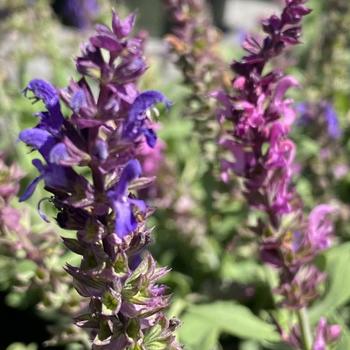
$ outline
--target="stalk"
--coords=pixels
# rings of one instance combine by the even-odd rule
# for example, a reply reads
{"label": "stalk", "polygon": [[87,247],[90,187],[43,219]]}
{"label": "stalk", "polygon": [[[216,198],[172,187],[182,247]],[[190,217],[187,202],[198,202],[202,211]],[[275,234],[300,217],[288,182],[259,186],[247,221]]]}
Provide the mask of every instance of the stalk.
{"label": "stalk", "polygon": [[297,311],[298,320],[301,332],[302,341],[304,349],[305,350],[311,350],[312,345],[313,341],[312,337],[311,326],[309,321],[308,312],[306,307],[303,307]]}

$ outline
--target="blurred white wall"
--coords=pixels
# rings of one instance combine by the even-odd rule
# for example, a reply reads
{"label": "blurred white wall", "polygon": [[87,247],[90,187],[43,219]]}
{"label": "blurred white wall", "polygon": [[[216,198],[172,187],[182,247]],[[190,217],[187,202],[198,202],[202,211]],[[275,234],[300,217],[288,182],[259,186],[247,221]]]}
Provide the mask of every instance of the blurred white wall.
{"label": "blurred white wall", "polygon": [[254,28],[259,20],[274,13],[278,13],[280,9],[277,3],[278,2],[251,0],[227,0],[226,2],[223,21],[225,26],[231,29],[250,30]]}

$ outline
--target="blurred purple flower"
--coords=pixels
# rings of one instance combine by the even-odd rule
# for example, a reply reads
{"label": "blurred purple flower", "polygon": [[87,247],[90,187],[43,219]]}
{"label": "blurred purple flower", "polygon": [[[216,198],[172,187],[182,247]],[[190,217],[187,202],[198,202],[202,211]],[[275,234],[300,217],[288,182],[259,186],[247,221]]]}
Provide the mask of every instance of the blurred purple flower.
{"label": "blurred purple flower", "polygon": [[[319,132],[325,129],[326,127],[328,135],[331,139],[339,139],[342,134],[342,130],[339,122],[339,118],[332,104],[328,102],[323,101],[319,103],[313,103],[303,102],[296,105],[296,109],[299,115],[299,118],[297,124],[299,126],[311,126],[317,132]],[[320,118],[320,115],[325,118]]]}
{"label": "blurred purple flower", "polygon": [[85,29],[91,26],[94,20],[98,16],[99,12],[99,6],[97,0],[55,0],[52,5],[54,10],[64,24],[70,26],[80,29]]}
{"label": "blurred purple flower", "polygon": [[326,103],[325,107],[324,108],[324,113],[326,120],[328,128],[328,134],[329,134],[331,138],[337,139],[341,137],[342,132],[340,127],[339,122],[338,116],[334,108],[331,103]]}
{"label": "blurred purple flower", "polygon": [[341,335],[341,327],[338,325],[328,325],[326,320],[325,318],[321,318],[317,326],[314,344],[313,345],[312,350],[327,350],[329,345],[337,340],[338,340]]}
{"label": "blurred purple flower", "polygon": [[328,216],[336,210],[330,205],[322,204],[314,208],[309,215],[308,221],[307,236],[311,246],[312,246],[314,252],[322,251],[330,247],[332,242],[333,230],[333,225]]}

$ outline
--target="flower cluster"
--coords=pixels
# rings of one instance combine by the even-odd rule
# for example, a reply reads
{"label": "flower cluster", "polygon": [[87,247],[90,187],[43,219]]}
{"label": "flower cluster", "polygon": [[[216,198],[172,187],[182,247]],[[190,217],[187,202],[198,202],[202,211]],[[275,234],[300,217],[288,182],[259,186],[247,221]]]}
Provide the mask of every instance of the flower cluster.
{"label": "flower cluster", "polygon": [[[61,228],[77,231],[76,239],[62,238],[68,249],[82,256],[80,267],[68,265],[66,269],[73,277],[75,287],[80,295],[90,300],[89,312],[78,317],[77,324],[89,330],[93,349],[180,349],[172,333],[178,324],[178,320],[167,320],[163,312],[169,301],[165,286],[158,284],[158,280],[167,273],[167,269],[157,267],[153,257],[145,250],[151,239],[151,230],[146,227],[146,219],[152,211],[143,200],[136,198],[137,191],[147,185],[151,181],[142,177],[141,165],[137,159],[140,143],[145,142],[152,148],[156,145],[157,137],[152,125],[150,110],[160,102],[168,107],[170,103],[161,92],[153,91],[139,92],[135,84],[146,68],[143,52],[143,38],[130,35],[136,18],[133,14],[123,19],[113,12],[112,29],[103,25],[97,26],[96,32],[83,47],[82,54],[76,60],[77,71],[83,76],[79,81],[71,81],[68,87],[60,92],[49,83],[39,79],[32,80],[24,91],[26,95],[31,93],[34,100],[42,100],[47,110],[38,114],[39,122],[36,127],[20,132],[20,140],[41,154],[43,160],[33,159],[33,165],[39,170],[39,176],[33,180],[21,197],[22,201],[30,198],[40,180],[44,182],[45,189],[52,194],[52,202],[58,211],[57,222]],[[65,118],[61,108],[61,99],[71,112],[70,118]]]}
{"label": "flower cluster", "polygon": [[175,57],[176,63],[183,76],[185,86],[189,87],[191,92],[188,98],[189,114],[193,119],[195,123],[195,131],[198,132],[204,144],[207,139],[212,140],[217,129],[216,123],[212,118],[214,106],[208,97],[210,92],[219,87],[225,85],[229,86],[230,77],[227,73],[227,69],[218,52],[218,44],[220,40],[220,35],[217,29],[213,26],[208,9],[204,0],[165,0],[172,23],[172,33],[168,35],[166,39]]}
{"label": "flower cluster", "polygon": [[[314,257],[321,251],[329,247],[332,239],[332,225],[328,216],[334,211],[330,205],[322,204],[313,209],[308,218],[303,217],[302,202],[291,183],[294,172],[295,145],[289,138],[289,133],[296,116],[291,99],[285,97],[287,90],[298,85],[295,79],[278,70],[266,72],[266,64],[289,47],[298,44],[301,31],[301,19],[311,11],[304,4],[307,0],[287,0],[281,16],[274,15],[262,22],[263,31],[268,35],[261,41],[249,36],[242,46],[249,53],[240,61],[233,62],[232,69],[237,74],[233,82],[234,93],[232,96],[220,90],[214,94],[221,105],[218,111],[218,118],[223,128],[232,123],[234,128],[225,133],[220,142],[231,158],[222,161],[222,179],[228,182],[231,171],[242,180],[244,194],[250,206],[256,208],[266,214],[265,219],[260,219],[254,230],[259,238],[262,261],[278,268],[280,275],[280,284],[276,291],[283,296],[282,304],[288,308],[296,311],[301,316],[295,348],[311,349],[312,341],[305,314],[306,309],[318,294],[318,286],[325,276],[312,263]],[[326,349],[326,347],[317,347],[318,337],[315,341],[314,349]],[[335,338],[322,336],[324,343]]]}

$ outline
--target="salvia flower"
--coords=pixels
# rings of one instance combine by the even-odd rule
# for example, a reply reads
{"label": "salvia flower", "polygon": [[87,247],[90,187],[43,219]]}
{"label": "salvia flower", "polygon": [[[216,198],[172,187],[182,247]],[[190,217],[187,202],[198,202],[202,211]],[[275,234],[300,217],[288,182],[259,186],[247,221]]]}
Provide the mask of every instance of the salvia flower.
{"label": "salvia flower", "polygon": [[[170,19],[170,27],[165,39],[169,47],[170,57],[179,71],[181,76],[182,84],[188,92],[185,97],[184,110],[185,117],[193,123],[194,147],[199,146],[200,157],[204,159],[203,166],[198,167],[196,178],[189,180],[197,183],[204,182],[209,171],[214,179],[214,164],[218,148],[212,140],[217,138],[219,128],[215,119],[215,100],[209,96],[211,92],[223,86],[230,86],[230,74],[227,65],[223,60],[220,53],[221,32],[214,26],[207,0],[163,0]],[[188,190],[188,179],[183,186],[177,186],[180,190],[171,198],[167,189],[163,189],[162,198],[167,208],[171,207],[174,211],[172,215],[180,233],[186,233],[185,240],[194,248],[211,247],[207,234],[211,227],[205,214],[196,208],[206,207],[204,203],[199,203],[203,200],[198,194]],[[218,189],[221,185],[219,181],[215,181],[215,186],[206,189],[205,197],[214,199]],[[170,181],[174,183],[178,180],[167,177],[167,187]],[[168,197],[174,204],[169,206],[164,199]],[[217,206],[212,204],[212,209],[216,211]]]}
{"label": "salvia flower", "polygon": [[[278,268],[280,277],[279,287],[275,291],[283,297],[281,304],[290,309],[296,310],[300,315],[302,329],[308,326],[305,315],[306,309],[318,295],[318,286],[326,277],[312,263],[315,256],[321,251],[328,248],[331,244],[333,228],[328,216],[334,211],[330,205],[318,205],[306,219],[303,214],[303,205],[293,186],[295,145],[288,136],[297,114],[293,108],[293,101],[285,96],[288,90],[299,85],[292,76],[287,76],[280,70],[267,71],[267,63],[282,53],[284,49],[299,43],[301,31],[301,19],[311,11],[305,5],[306,0],[287,0],[281,16],[274,15],[262,22],[263,31],[267,34],[264,39],[260,40],[248,36],[243,46],[247,53],[242,60],[233,62],[232,68],[236,75],[233,84],[234,93],[230,95],[221,90],[214,93],[220,105],[217,114],[218,119],[222,126],[223,132],[220,142],[230,157],[222,161],[222,176],[225,181],[229,181],[231,172],[242,179],[244,195],[251,206],[265,213],[265,220],[260,221],[254,230],[259,238],[261,259],[266,263]],[[308,350],[311,346],[311,339],[304,335],[302,347]],[[231,122],[234,127],[226,133],[225,130]]]}
{"label": "salvia flower", "polygon": [[[142,176],[143,170],[138,160],[140,144],[145,143],[150,147],[156,147],[157,138],[152,119],[152,109],[160,102],[169,108],[170,103],[164,95],[157,91],[139,92],[136,83],[146,68],[143,52],[143,38],[131,35],[136,16],[132,15],[123,20],[113,13],[112,29],[100,24],[96,32],[83,47],[81,56],[76,59],[77,70],[82,76],[79,81],[71,81],[66,89],[58,90],[49,83],[41,80],[32,80],[24,92],[33,94],[35,100],[43,100],[47,110],[39,114],[39,123],[36,127],[22,131],[19,138],[31,148],[39,152],[44,160],[35,159],[33,163],[40,174],[29,186],[20,200],[29,199],[40,179],[44,181],[45,189],[52,194],[52,202],[58,210],[57,223],[63,228],[77,231],[76,239],[64,238],[64,243],[68,249],[83,257],[79,267],[68,265],[66,269],[73,277],[75,287],[80,295],[90,300],[88,313],[77,317],[77,324],[90,332],[93,349],[180,349],[172,333],[179,322],[175,320],[167,320],[163,312],[169,301],[166,288],[158,283],[159,279],[167,273],[167,269],[157,267],[156,262],[146,250],[151,232],[146,225],[146,220],[152,211],[143,200],[137,198],[137,191],[151,182]],[[64,102],[70,110],[70,117],[64,117],[61,112],[60,101]],[[78,172],[76,167],[83,167],[84,171]]]}

